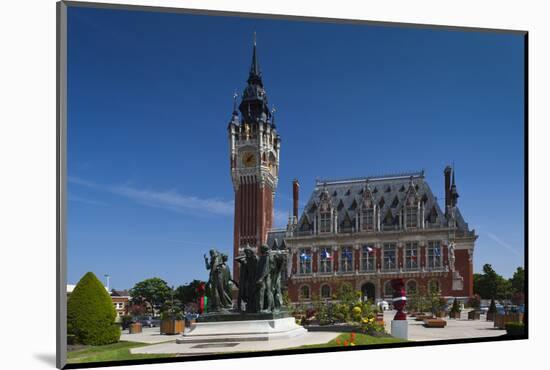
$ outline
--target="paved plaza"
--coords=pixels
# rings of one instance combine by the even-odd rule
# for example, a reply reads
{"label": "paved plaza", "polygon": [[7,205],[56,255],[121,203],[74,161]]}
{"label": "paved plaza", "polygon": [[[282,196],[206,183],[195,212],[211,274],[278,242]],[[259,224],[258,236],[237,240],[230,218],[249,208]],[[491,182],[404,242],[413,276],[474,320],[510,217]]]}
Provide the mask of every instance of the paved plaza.
{"label": "paved plaza", "polygon": [[[486,321],[485,315],[481,315],[481,320],[468,320],[466,311],[461,312],[461,319],[453,319],[445,318],[447,325],[443,328],[425,328],[422,321],[415,321],[414,318],[408,318],[408,330],[409,340],[414,341],[421,341],[454,339],[473,338],[500,336],[506,334],[506,330],[500,330],[493,327],[494,323],[491,321]],[[384,320],[387,333],[391,332],[391,321],[395,314],[395,310],[384,311]]]}
{"label": "paved plaza", "polygon": [[120,339],[122,341],[127,341],[143,343],[154,344],[166,342],[174,342],[179,335],[168,335],[160,334],[160,328],[158,327],[148,328],[150,327],[145,327],[142,329],[142,333],[134,334],[129,334],[129,330],[123,330]]}
{"label": "paved plaza", "polygon": [[[298,347],[303,345],[320,344],[326,343],[337,337],[341,333],[333,332],[309,332],[302,336],[295,338],[264,341],[250,341],[226,343],[195,343],[179,344],[175,342],[179,335],[161,335],[159,327],[153,328],[144,328],[141,334],[129,334],[125,329],[120,340],[147,343],[152,345],[131,349],[131,353],[139,354],[175,354],[179,356],[258,351],[265,351]],[[444,328],[425,328],[422,322],[415,321],[413,317],[408,319],[408,327],[409,341],[422,341],[490,337],[505,335],[505,330],[494,329],[492,321],[486,321],[484,316],[479,320],[467,320],[467,312],[463,312],[460,319],[445,319],[448,325]],[[387,332],[391,332],[391,321],[396,311],[384,311],[384,319]]]}
{"label": "paved plaza", "polygon": [[161,343],[144,347],[134,348],[129,351],[134,354],[161,354],[165,353],[172,354],[178,354],[179,356],[212,354],[242,352],[265,351],[298,347],[303,345],[320,344],[324,344],[337,337],[341,333],[333,332],[309,332],[304,335],[296,338],[282,339],[277,339],[266,341],[250,341],[226,343],[198,343],[178,344],[174,341],[166,343]]}

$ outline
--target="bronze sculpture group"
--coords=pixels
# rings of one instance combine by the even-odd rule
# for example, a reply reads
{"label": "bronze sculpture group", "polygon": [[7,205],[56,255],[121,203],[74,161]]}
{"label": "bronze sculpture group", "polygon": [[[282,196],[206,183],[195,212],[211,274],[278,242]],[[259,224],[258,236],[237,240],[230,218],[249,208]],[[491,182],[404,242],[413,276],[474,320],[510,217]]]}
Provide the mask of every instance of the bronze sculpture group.
{"label": "bronze sculpture group", "polygon": [[204,255],[206,267],[210,272],[209,280],[207,284],[208,312],[227,312],[233,307],[232,296],[233,285],[238,286],[237,311],[249,313],[266,313],[279,311],[283,306],[283,300],[281,288],[281,276],[285,258],[285,252],[280,250],[270,250],[267,245],[261,245],[258,256],[251,247],[247,245],[244,250],[244,254],[235,258],[239,265],[240,270],[238,283],[232,280],[230,270],[227,264],[227,255],[221,254],[215,250],[210,250],[210,260]]}

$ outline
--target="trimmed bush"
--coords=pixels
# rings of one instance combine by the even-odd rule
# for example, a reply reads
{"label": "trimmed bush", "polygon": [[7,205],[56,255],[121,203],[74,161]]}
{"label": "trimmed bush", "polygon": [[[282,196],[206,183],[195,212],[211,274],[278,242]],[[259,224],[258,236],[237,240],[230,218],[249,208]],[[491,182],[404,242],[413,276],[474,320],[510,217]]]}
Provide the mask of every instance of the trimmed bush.
{"label": "trimmed bush", "polygon": [[69,297],[67,305],[67,329],[68,335],[74,335],[75,340],[79,343],[90,345],[101,345],[114,343],[119,341],[120,335],[120,329],[119,325],[115,324],[116,312],[110,296],[102,284],[92,272],[88,272],[80,280]]}
{"label": "trimmed bush", "polygon": [[488,313],[496,313],[497,309],[496,308],[496,304],[493,298],[490,303],[489,310],[488,308]]}
{"label": "trimmed bush", "polygon": [[524,333],[524,327],[525,327],[523,322],[508,322],[504,325],[508,335],[519,336],[523,335]]}
{"label": "trimmed bush", "polygon": [[455,298],[452,305],[450,312],[453,313],[460,313],[460,307],[457,299]]}

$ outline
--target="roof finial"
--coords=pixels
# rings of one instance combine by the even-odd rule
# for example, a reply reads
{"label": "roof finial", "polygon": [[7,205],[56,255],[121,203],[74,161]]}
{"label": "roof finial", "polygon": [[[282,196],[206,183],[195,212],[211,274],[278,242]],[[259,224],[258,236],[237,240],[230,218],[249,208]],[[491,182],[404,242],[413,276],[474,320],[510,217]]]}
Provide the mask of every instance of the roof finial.
{"label": "roof finial", "polygon": [[275,125],[275,115],[276,109],[274,105],[273,104],[271,111],[271,123],[273,127],[277,127]]}
{"label": "roof finial", "polygon": [[237,110],[237,100],[238,94],[235,88],[233,96],[234,103],[233,106],[233,112],[236,112]]}

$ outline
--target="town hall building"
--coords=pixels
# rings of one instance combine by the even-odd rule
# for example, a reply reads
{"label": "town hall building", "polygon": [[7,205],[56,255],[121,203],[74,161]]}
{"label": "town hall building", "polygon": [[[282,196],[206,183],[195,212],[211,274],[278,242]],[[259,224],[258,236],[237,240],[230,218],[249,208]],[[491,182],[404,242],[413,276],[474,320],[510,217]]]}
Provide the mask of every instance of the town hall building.
{"label": "town hall building", "polygon": [[[425,178],[424,171],[410,173],[349,179],[316,180],[315,187],[300,215],[298,206],[299,184],[295,179],[293,183],[293,213],[285,230],[273,230],[273,205],[278,179],[281,139],[276,130],[274,111],[270,111],[254,41],[252,61],[247,82],[238,108],[235,100],[233,115],[228,127],[231,175],[235,194],[233,257],[241,255],[246,245],[257,247],[265,243],[272,249],[283,250],[288,252],[285,279],[290,301],[308,303],[314,297],[330,299],[344,281],[349,283],[367,299],[380,300],[390,298],[392,294],[390,279],[404,278],[408,292],[436,289],[445,297],[467,298],[473,296],[473,261],[474,247],[477,236],[465,221],[458,207],[458,194],[453,167],[448,166],[443,170],[444,202],[442,210]],[[239,267],[234,257],[233,269],[234,279],[238,281]]]}

